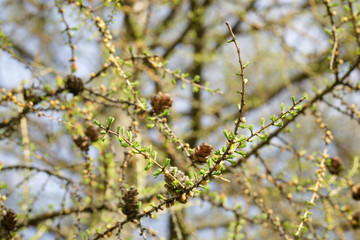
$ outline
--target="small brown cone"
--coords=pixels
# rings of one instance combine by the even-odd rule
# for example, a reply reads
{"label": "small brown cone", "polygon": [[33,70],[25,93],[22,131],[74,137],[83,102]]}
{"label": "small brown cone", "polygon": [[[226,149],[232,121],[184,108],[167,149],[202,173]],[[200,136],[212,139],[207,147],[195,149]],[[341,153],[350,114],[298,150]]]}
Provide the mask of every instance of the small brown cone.
{"label": "small brown cone", "polygon": [[167,174],[165,174],[165,179],[164,179],[166,183],[165,186],[168,190],[168,192],[172,194],[177,195],[176,189],[177,190],[182,190],[182,189],[179,183],[175,186],[173,183],[174,180],[173,179],[170,175],[172,175],[177,180],[184,186],[186,185],[186,183],[189,179],[189,177],[184,174],[185,173],[180,170],[179,170],[175,167],[170,167],[169,169],[169,173]]}
{"label": "small brown cone", "polygon": [[132,186],[124,195],[122,199],[124,203],[123,204],[122,208],[122,212],[129,218],[135,217],[138,212],[138,207],[137,203],[138,201],[137,199],[138,191]]}
{"label": "small brown cone", "polygon": [[90,137],[91,142],[95,142],[99,140],[99,128],[94,125],[89,125],[86,129],[85,134],[89,139]]}
{"label": "small brown cone", "polygon": [[161,92],[158,92],[157,94],[151,97],[151,105],[153,109],[153,111],[157,114],[161,114],[165,109],[169,109],[172,105],[173,101],[171,96],[169,94],[165,94]]}
{"label": "small brown cone", "polygon": [[83,151],[88,151],[89,149],[90,144],[91,146],[91,141],[89,137],[85,136],[75,136],[73,139],[76,145]]}
{"label": "small brown cone", "polygon": [[82,92],[84,89],[84,85],[81,79],[76,77],[77,76],[72,75],[68,75],[67,78],[65,86],[65,88],[69,90],[69,92],[74,94],[75,96]]}
{"label": "small brown cone", "polygon": [[354,214],[352,217],[352,219],[351,224],[354,229],[360,228],[360,211],[359,211],[355,213]]}
{"label": "small brown cone", "polygon": [[212,151],[212,147],[210,144],[202,143],[200,145],[195,148],[192,157],[194,162],[200,164],[206,163],[207,157],[211,155]]}
{"label": "small brown cone", "polygon": [[177,200],[181,203],[185,204],[188,200],[189,196],[185,193],[178,190],[185,190],[179,185],[181,184],[173,184],[174,180],[170,175],[171,175],[180,183],[184,186],[186,186],[187,181],[190,181],[189,177],[185,175],[185,173],[175,167],[170,167],[168,171],[168,173],[164,174],[165,176],[165,182],[166,182],[165,186],[167,189],[169,194],[176,196],[178,196]]}
{"label": "small brown cone", "polygon": [[15,230],[16,232],[17,218],[16,213],[12,210],[10,209],[4,208],[0,214],[0,239],[11,239],[10,237]]}
{"label": "small brown cone", "polygon": [[359,183],[355,185],[354,185],[351,190],[353,199],[359,201],[360,199],[360,183]]}
{"label": "small brown cone", "polygon": [[333,174],[338,175],[343,169],[343,163],[341,159],[337,156],[333,156],[327,164],[326,163],[327,168],[331,174]]}

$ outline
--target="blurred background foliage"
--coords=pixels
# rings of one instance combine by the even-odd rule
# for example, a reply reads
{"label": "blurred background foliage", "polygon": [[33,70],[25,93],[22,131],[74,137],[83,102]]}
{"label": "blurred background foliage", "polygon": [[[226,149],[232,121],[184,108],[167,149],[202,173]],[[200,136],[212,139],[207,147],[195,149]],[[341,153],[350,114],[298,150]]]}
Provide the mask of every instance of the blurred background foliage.
{"label": "blurred background foliage", "polygon": [[[312,214],[305,222],[301,239],[357,239],[359,233],[356,214],[360,210],[351,190],[359,181],[359,69],[360,39],[359,2],[352,0],[331,1],[297,0],[223,0],[164,0],[82,1],[0,0],[0,85],[2,89],[0,104],[1,203],[2,209],[11,209],[17,214],[15,239],[95,239],[99,238],[130,239],[293,239],[305,212],[309,209]],[[233,131],[241,95],[241,79],[237,53],[225,21],[230,24],[238,42],[245,68],[245,107],[242,114],[246,119],[247,128],[239,130],[240,135],[250,136],[249,125],[254,125],[254,131],[261,129],[263,117],[266,123],[271,123],[270,115],[281,115],[281,102],[286,110],[293,106],[292,95],[297,101],[306,95],[303,111],[281,129],[273,125],[263,131],[269,138],[265,142],[256,137],[242,149],[249,154],[245,157],[234,154],[235,167],[226,161],[221,164],[226,169],[222,177],[228,180],[211,179],[208,190],[201,190],[185,204],[178,203],[138,222],[123,224],[122,229],[115,224],[127,218],[121,210],[121,202],[130,186],[134,186],[142,203],[141,210],[150,208],[150,201],[158,203],[157,194],[166,195],[163,175],[155,179],[153,175],[156,169],[144,170],[147,164],[145,152],[137,155],[121,145],[114,134],[106,133],[103,140],[88,143],[82,138],[93,121],[97,120],[105,132],[109,116],[114,116],[113,132],[118,125],[131,132],[141,146],[150,145],[158,152],[157,160],[163,164],[166,158],[171,159],[171,164],[192,177],[194,172],[198,173],[204,166],[194,165],[184,151],[177,149],[176,137],[191,151],[202,142],[211,144],[214,152],[228,144],[222,130]],[[159,92],[168,93],[173,101],[166,118],[167,126],[151,118],[151,97]],[[329,163],[336,155],[341,161],[342,173],[329,173]],[[69,75],[85,84],[78,95],[69,86]],[[326,160],[328,170],[320,178],[314,173],[323,168],[322,159]],[[315,191],[316,205],[307,206]],[[316,191],[311,190],[320,179],[323,185]]]}

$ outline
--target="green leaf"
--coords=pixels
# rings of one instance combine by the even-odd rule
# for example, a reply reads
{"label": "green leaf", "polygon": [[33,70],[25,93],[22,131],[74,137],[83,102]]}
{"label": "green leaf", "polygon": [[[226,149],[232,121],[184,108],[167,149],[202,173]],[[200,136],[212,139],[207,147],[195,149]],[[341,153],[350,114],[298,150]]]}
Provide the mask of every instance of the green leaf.
{"label": "green leaf", "polygon": [[127,137],[130,142],[132,141],[132,132],[131,131],[127,131]]}
{"label": "green leaf", "polygon": [[170,110],[169,109],[165,109],[163,113],[160,115],[164,116],[168,116],[170,114]]}
{"label": "green leaf", "polygon": [[223,133],[228,140],[229,138],[229,134],[227,130],[226,129],[222,131],[224,132]]}
{"label": "green leaf", "polygon": [[151,160],[150,159],[147,165],[144,169],[146,171],[148,171],[153,165],[153,161]]}
{"label": "green leaf", "polygon": [[48,91],[51,91],[51,88],[49,84],[45,84],[44,89]]}
{"label": "green leaf", "polygon": [[185,84],[186,83],[182,82],[181,87],[181,89],[185,89]]}
{"label": "green leaf", "polygon": [[162,169],[158,169],[157,171],[152,174],[155,176],[155,180],[162,172]]}
{"label": "green leaf", "polygon": [[325,33],[327,33],[329,35],[333,34],[332,33],[330,29],[326,28],[324,29]]}
{"label": "green leaf", "polygon": [[113,118],[115,117],[109,116],[108,121],[108,127],[112,127],[111,126],[114,122],[115,119]]}
{"label": "green leaf", "polygon": [[351,10],[349,6],[348,5],[344,5],[343,7],[346,11],[350,12]]}
{"label": "green leaf", "polygon": [[199,75],[195,75],[194,79],[193,77],[193,82],[195,83],[199,83],[200,81],[200,76]]}
{"label": "green leaf", "polygon": [[157,153],[159,152],[155,151],[152,153],[153,159],[156,159],[157,157]]}
{"label": "green leaf", "polygon": [[[172,184],[173,188],[177,188],[179,181],[177,179],[173,181]],[[175,174],[174,173],[174,175],[175,175]]]}
{"label": "green leaf", "polygon": [[281,112],[283,113],[284,112],[284,108],[285,104],[283,103],[280,104]]}
{"label": "green leaf", "polygon": [[308,208],[315,207],[316,205],[314,202],[306,201],[306,204]]}
{"label": "green leaf", "polygon": [[228,159],[226,160],[232,164],[232,165],[236,165],[237,161]]}
{"label": "green leaf", "polygon": [[291,115],[295,116],[299,113],[297,111],[290,111]]}
{"label": "green leaf", "polygon": [[191,180],[187,180],[185,184],[185,186],[193,186],[194,185],[192,181]]}
{"label": "green leaf", "polygon": [[165,163],[163,167],[164,168],[165,168],[170,164],[171,160],[172,159],[167,158],[165,159]]}
{"label": "green leaf", "polygon": [[159,195],[158,193],[157,198],[161,200],[165,200],[167,199],[160,194]]}
{"label": "green leaf", "polygon": [[242,142],[246,140],[246,137],[244,135],[240,135],[240,137],[238,138],[236,142]]}
{"label": "green leaf", "polygon": [[[246,157],[247,154],[246,151],[237,151],[235,152],[241,155],[241,156]],[[245,142],[245,144],[246,144],[246,143]]]}
{"label": "green leaf", "polygon": [[250,129],[251,134],[253,134],[253,128],[254,126],[252,124],[248,126],[249,131]]}
{"label": "green leaf", "polygon": [[156,125],[152,123],[149,123],[145,125],[147,126],[145,127],[150,128],[154,128],[155,126]]}
{"label": "green leaf", "polygon": [[303,109],[303,105],[300,104],[300,105],[295,106],[294,109],[300,111]]}
{"label": "green leaf", "polygon": [[187,78],[189,75],[189,73],[184,73],[182,74],[181,75],[182,78]]}
{"label": "green leaf", "polygon": [[274,125],[280,128],[282,128],[284,124],[283,123],[282,119],[280,119],[275,123],[274,124]]}
{"label": "green leaf", "polygon": [[137,148],[141,145],[136,141],[135,140],[132,144],[133,149],[134,148]]}
{"label": "green leaf", "polygon": [[175,176],[178,170],[177,167],[174,167],[173,170],[174,170],[174,174],[173,175]]}
{"label": "green leaf", "polygon": [[245,148],[247,144],[246,142],[242,142],[239,146],[238,148]]}
{"label": "green leaf", "polygon": [[258,136],[262,141],[266,141],[267,139],[267,135],[264,133],[262,133],[262,134]]}
{"label": "green leaf", "polygon": [[235,139],[235,134],[232,132],[230,132],[228,136],[228,139],[231,140]]}
{"label": "green leaf", "polygon": [[119,144],[123,147],[129,147],[129,145],[125,142],[123,142]]}
{"label": "green leaf", "polygon": [[208,168],[211,168],[212,163],[210,159],[207,159],[207,162]]}
{"label": "green leaf", "polygon": [[99,121],[97,120],[92,121],[94,122],[94,124],[100,127],[101,125]]}

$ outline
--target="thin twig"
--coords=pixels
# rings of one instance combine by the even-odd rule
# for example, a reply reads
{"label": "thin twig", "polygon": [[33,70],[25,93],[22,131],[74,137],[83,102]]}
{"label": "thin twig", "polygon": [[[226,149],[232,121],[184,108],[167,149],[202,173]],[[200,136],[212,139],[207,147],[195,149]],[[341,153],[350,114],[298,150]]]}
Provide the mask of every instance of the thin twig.
{"label": "thin twig", "polygon": [[242,115],[243,109],[245,105],[245,83],[246,83],[244,75],[244,65],[243,65],[241,56],[240,49],[238,45],[234,34],[231,27],[227,21],[226,24],[231,34],[232,38],[232,40],[230,41],[234,42],[237,51],[238,57],[238,59],[240,67],[240,75],[242,83],[241,100],[239,109],[238,118],[235,127],[235,128],[234,132],[236,136],[240,123],[240,119]]}

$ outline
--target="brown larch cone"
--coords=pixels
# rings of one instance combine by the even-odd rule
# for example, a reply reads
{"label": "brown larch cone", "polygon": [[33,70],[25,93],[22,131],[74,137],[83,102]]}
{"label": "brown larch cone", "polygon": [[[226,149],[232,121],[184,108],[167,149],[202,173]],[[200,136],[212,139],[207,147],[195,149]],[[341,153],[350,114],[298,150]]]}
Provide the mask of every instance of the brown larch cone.
{"label": "brown larch cone", "polygon": [[138,201],[137,199],[138,191],[132,186],[124,195],[122,199],[124,203],[123,204],[122,208],[122,212],[129,218],[135,217],[138,212],[138,207],[137,203]]}
{"label": "brown larch cone", "polygon": [[85,136],[75,136],[73,139],[76,145],[83,151],[88,151],[89,149],[90,144],[91,146],[91,141],[89,137]]}
{"label": "brown larch cone", "polygon": [[15,230],[16,230],[16,225],[17,221],[16,214],[13,210],[9,209],[4,209],[3,212],[4,214],[1,220],[0,224],[0,228],[5,229],[9,233]]}
{"label": "brown larch cone", "polygon": [[185,173],[180,170],[179,170],[175,167],[170,167],[167,174],[165,171],[165,177],[164,179],[166,183],[165,186],[168,189],[169,193],[177,195],[176,189],[177,190],[182,190],[180,184],[175,185],[173,184],[174,180],[170,175],[172,175],[176,179],[184,186],[185,186],[187,181],[189,181],[189,177],[184,174]]}
{"label": "brown larch cone", "polygon": [[192,156],[193,161],[196,163],[201,164],[206,163],[207,157],[211,155],[212,151],[212,145],[204,143],[202,143],[194,149]]}
{"label": "brown larch cone", "polygon": [[336,174],[336,175],[340,173],[343,169],[343,163],[341,159],[337,156],[335,156],[331,158],[329,162],[326,163],[327,168],[331,174]]}
{"label": "brown larch cone", "polygon": [[353,199],[359,201],[360,199],[360,183],[359,183],[355,185],[354,185],[351,190]]}
{"label": "brown larch cone", "polygon": [[99,140],[99,128],[97,126],[93,125],[89,125],[86,129],[85,134],[89,139],[90,137],[91,142],[95,142]]}
{"label": "brown larch cone", "polygon": [[175,167],[170,167],[168,171],[167,169],[164,174],[165,175],[165,179],[164,179],[166,183],[165,186],[167,189],[169,194],[176,196],[178,196],[177,200],[181,203],[183,203],[183,204],[187,202],[189,198],[188,194],[181,192],[181,190],[185,190],[177,183],[178,184],[172,184],[175,180],[169,175],[172,175],[179,182],[185,187],[187,182],[190,181],[189,177],[184,174],[185,173],[180,170],[179,170]]}
{"label": "brown larch cone", "polygon": [[84,85],[81,79],[76,77],[77,76],[69,75],[68,74],[65,86],[65,88],[69,90],[69,92],[74,94],[75,96],[82,92],[84,88]]}
{"label": "brown larch cone", "polygon": [[360,228],[360,211],[359,211],[355,213],[354,214],[352,217],[352,219],[351,224],[354,229]]}
{"label": "brown larch cone", "polygon": [[157,114],[161,114],[165,109],[169,109],[172,105],[173,101],[171,96],[169,94],[165,94],[161,92],[158,92],[157,94],[151,97],[151,105],[153,109],[153,111]]}

